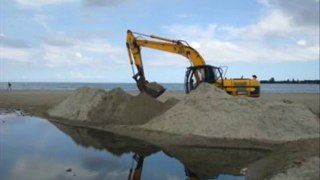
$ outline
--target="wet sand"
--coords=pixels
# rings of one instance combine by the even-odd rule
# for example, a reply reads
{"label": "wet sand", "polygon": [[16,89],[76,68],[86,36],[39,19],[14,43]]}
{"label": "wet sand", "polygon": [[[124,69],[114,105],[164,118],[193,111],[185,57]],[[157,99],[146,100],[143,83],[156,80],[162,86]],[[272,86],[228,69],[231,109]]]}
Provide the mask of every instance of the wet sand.
{"label": "wet sand", "polygon": [[[43,115],[47,110],[56,105],[70,95],[74,91],[58,91],[36,90],[14,90],[12,91],[0,91],[0,108],[20,108],[27,112],[37,115]],[[314,114],[320,117],[320,108],[319,104],[320,98],[319,94],[294,94],[282,93],[280,94],[262,94],[260,98],[263,99],[273,101],[281,101],[285,100],[306,105]],[[179,99],[183,98],[186,94],[183,92],[165,92],[158,100],[164,101],[171,97]],[[131,94],[137,94],[136,92]]]}

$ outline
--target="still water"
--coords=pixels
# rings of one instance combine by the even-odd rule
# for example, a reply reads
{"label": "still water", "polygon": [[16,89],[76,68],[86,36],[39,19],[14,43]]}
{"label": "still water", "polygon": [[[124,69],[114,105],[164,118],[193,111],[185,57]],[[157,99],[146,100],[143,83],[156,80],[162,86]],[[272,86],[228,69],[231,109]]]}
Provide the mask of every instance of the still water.
{"label": "still water", "polygon": [[145,142],[109,133],[82,128],[77,128],[49,122],[45,119],[28,116],[24,116],[12,113],[1,113],[0,118],[0,179],[4,180],[9,179],[37,180],[54,179],[109,179],[113,180],[130,179],[140,179],[138,174],[141,174],[141,179],[150,180],[206,179],[233,180],[241,180],[245,177],[239,172],[250,163],[262,158],[266,154],[251,152],[247,150],[240,151],[221,149],[168,147],[167,149],[163,149]]}

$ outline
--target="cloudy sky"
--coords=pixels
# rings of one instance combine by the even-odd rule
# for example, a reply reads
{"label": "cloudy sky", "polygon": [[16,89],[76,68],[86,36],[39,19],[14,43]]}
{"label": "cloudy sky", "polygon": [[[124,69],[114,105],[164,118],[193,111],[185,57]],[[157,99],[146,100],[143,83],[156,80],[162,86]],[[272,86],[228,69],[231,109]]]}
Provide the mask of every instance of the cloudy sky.
{"label": "cloudy sky", "polygon": [[[133,82],[130,65],[128,60],[125,43],[127,29],[148,34],[153,34],[170,38],[187,40],[192,47],[196,48],[205,59],[207,63],[217,66],[228,66],[227,77],[234,77],[258,75],[259,79],[268,79],[273,76],[277,79],[319,79],[319,0],[214,0],[191,1],[187,0],[72,0],[0,0],[0,81],[23,81],[84,82]],[[169,82],[183,82],[185,69],[190,63],[184,58],[176,55],[149,49],[143,49],[144,64],[147,77],[150,81]]]}

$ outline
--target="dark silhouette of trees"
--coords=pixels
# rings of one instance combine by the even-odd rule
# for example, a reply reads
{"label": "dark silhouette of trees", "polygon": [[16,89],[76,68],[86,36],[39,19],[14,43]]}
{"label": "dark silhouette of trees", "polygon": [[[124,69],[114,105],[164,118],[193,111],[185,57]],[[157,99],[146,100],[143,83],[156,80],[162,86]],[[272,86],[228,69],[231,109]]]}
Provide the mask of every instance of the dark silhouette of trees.
{"label": "dark silhouette of trees", "polygon": [[292,80],[286,79],[288,80],[276,80],[274,79],[276,78],[272,77],[268,80],[262,80],[259,82],[267,84],[269,83],[270,84],[320,84],[320,80],[296,80],[293,78]]}

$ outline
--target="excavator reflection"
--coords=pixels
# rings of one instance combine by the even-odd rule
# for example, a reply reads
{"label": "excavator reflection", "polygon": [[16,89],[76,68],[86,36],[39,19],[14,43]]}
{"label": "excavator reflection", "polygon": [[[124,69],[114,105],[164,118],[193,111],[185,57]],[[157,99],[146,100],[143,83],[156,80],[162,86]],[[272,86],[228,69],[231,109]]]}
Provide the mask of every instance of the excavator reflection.
{"label": "excavator reflection", "polygon": [[[243,176],[239,171],[269,154],[271,152],[264,150],[253,150],[245,143],[242,145],[237,144],[237,148],[223,148],[224,143],[230,143],[223,139],[223,143],[215,148],[192,147],[180,146],[170,146],[155,141],[153,144],[141,140],[97,130],[69,126],[58,123],[53,123],[57,128],[72,138],[76,144],[87,148],[91,147],[98,150],[106,151],[115,158],[120,157],[128,153],[133,154],[131,168],[126,169],[127,173],[123,176],[129,180],[152,179],[154,174],[147,173],[152,168],[158,168],[157,165],[151,164],[145,160],[148,158],[152,158],[155,153],[160,153],[160,157],[164,157],[173,158],[175,162],[170,161],[167,163],[178,163],[184,170],[184,172],[179,169],[174,172],[179,176],[185,174],[186,179],[192,180],[203,179],[214,179],[222,174],[234,176]],[[111,168],[112,169],[113,164],[109,162],[105,164],[95,163],[89,165],[94,166],[94,169],[103,174]],[[259,174],[252,174],[253,179],[261,179]],[[158,172],[165,173],[167,172],[163,169],[157,169]],[[148,167],[144,174],[143,170],[147,165]],[[156,176],[159,177],[163,177],[164,173]],[[253,142],[248,142],[251,147]]]}
{"label": "excavator reflection", "polygon": [[189,178],[186,180],[200,180],[200,179],[197,174],[196,174],[189,169],[190,168],[185,167],[185,175]]}
{"label": "excavator reflection", "polygon": [[[129,172],[128,179],[129,180],[140,180],[141,178],[141,177],[143,166],[144,159],[145,157],[140,155],[136,153],[133,155],[133,159],[131,167]],[[133,172],[133,169],[134,161],[138,162],[137,163],[135,168]]]}
{"label": "excavator reflection", "polygon": [[[141,180],[142,171],[143,169],[143,165],[145,157],[140,155],[136,153],[135,153],[132,158],[133,158],[131,166],[128,177],[128,180]],[[190,168],[185,167],[185,175],[187,176],[187,180],[200,180],[200,179],[197,174],[196,174],[189,169]],[[133,170],[134,162],[136,162],[136,165],[134,169]]]}

